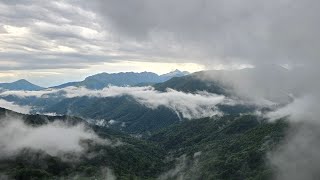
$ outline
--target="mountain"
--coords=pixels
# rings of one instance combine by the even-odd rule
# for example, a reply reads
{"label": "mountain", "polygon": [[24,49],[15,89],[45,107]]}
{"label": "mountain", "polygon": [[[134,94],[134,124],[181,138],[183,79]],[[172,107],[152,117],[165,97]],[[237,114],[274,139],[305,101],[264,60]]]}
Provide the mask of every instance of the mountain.
{"label": "mountain", "polygon": [[23,79],[10,83],[0,83],[0,88],[7,90],[22,90],[31,91],[35,91],[39,90],[44,89],[44,88],[33,84],[24,79]]}
{"label": "mountain", "polygon": [[71,82],[57,86],[51,87],[54,88],[58,89],[60,88],[64,88],[70,86],[83,86],[89,89],[104,89],[102,88],[109,86],[107,85],[122,86],[132,86],[146,84],[151,84],[163,82],[168,80],[174,77],[180,77],[189,74],[187,71],[182,72],[178,70],[176,70],[169,73],[160,76],[154,73],[150,72],[144,72],[138,73],[132,72],[110,73],[102,73],[91,76],[88,77],[84,80],[80,82]]}

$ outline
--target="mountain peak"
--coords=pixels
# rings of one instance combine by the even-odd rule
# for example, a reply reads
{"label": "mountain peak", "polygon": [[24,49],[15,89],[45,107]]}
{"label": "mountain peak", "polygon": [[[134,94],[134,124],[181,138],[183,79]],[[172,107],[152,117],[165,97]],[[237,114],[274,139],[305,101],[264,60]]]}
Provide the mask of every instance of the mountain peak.
{"label": "mountain peak", "polygon": [[33,84],[31,83],[25,79],[21,79],[13,82],[11,83],[24,83]]}
{"label": "mountain peak", "polygon": [[183,71],[183,72],[177,69],[175,70],[170,72],[162,75],[160,76],[165,77],[172,76],[173,77],[174,76],[179,77],[187,75],[191,74],[190,73],[186,71]]}
{"label": "mountain peak", "polygon": [[181,72],[181,71],[177,69],[173,71],[170,72]]}
{"label": "mountain peak", "polygon": [[16,81],[15,81],[11,83],[0,83],[0,88],[8,90],[32,90],[30,91],[36,90],[40,90],[45,88],[38,86],[34,84],[33,84],[25,79],[21,79]]}

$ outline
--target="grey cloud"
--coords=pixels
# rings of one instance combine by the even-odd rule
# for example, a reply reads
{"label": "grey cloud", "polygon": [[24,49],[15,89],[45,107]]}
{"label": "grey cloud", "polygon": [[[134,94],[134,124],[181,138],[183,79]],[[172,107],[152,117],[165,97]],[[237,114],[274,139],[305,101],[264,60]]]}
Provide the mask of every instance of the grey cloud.
{"label": "grey cloud", "polygon": [[287,137],[282,145],[268,155],[268,159],[270,164],[274,169],[276,173],[274,179],[285,180],[298,180],[303,179],[314,180],[319,178],[319,167],[320,157],[319,153],[320,149],[319,139],[320,135],[319,128],[319,123],[309,123],[297,123],[292,126]]}
{"label": "grey cloud", "polygon": [[296,63],[300,63],[309,62],[316,63],[319,56],[319,40],[316,35],[320,25],[317,19],[319,2],[314,0],[300,1],[289,0],[287,1],[260,1],[248,0],[239,2],[234,0],[227,1],[217,0],[212,1],[206,0],[198,1],[194,0],[162,1],[123,1],[109,0],[107,1],[98,1],[101,12],[104,16],[107,23],[111,23],[116,30],[132,38],[145,39],[150,40],[154,36],[165,36],[164,32],[171,34],[178,44],[190,50],[200,51],[212,60],[204,63],[209,63],[217,57],[225,61],[232,61],[256,63],[268,62],[283,63],[287,62]]}
{"label": "grey cloud", "polygon": [[300,122],[298,121],[309,122],[314,122],[312,123],[319,121],[319,115],[320,115],[317,104],[319,99],[313,96],[305,96],[303,97],[294,99],[293,102],[283,107],[269,113],[265,115],[272,120],[276,120],[284,117],[288,117],[291,121]]}
{"label": "grey cloud", "polygon": [[[21,70],[44,69],[57,69],[64,68],[77,69],[86,68],[90,64],[97,64],[105,62],[103,61],[114,62],[118,60],[122,60],[126,58],[126,56],[108,56],[87,54],[73,53],[35,53],[31,54],[27,53],[16,53],[13,52],[9,53],[0,53],[0,58],[11,61],[12,61],[16,63],[12,64],[0,64],[0,70],[6,71],[7,70]],[[15,62],[16,58],[19,59]]]}
{"label": "grey cloud", "polygon": [[[102,48],[98,52],[105,56],[110,51],[123,53],[129,55],[137,55],[138,59],[154,61],[155,57],[161,57],[169,62],[195,62],[208,65],[219,63],[250,63],[254,64],[273,63],[279,64],[283,63],[313,65],[318,65],[318,54],[319,40],[316,35],[319,29],[319,24],[317,20],[318,14],[317,8],[319,4],[316,0],[298,1],[291,0],[281,1],[263,1],[245,0],[240,3],[234,0],[225,1],[219,0],[210,1],[206,0],[198,1],[194,0],[160,1],[123,1],[109,0],[105,1],[95,0],[90,2],[77,0],[63,1],[53,1],[47,4],[37,0],[28,2],[20,1],[2,1],[2,10],[1,23],[29,27],[38,37],[33,37],[42,41],[55,40],[57,44],[63,44],[73,47],[80,52],[86,51],[78,45],[87,43]],[[78,27],[88,28],[109,36],[93,40],[88,37],[83,37],[77,29]],[[52,28],[36,27],[34,23],[38,21],[48,23]],[[100,62],[109,61],[107,59]],[[88,61],[87,64],[94,63]]]}

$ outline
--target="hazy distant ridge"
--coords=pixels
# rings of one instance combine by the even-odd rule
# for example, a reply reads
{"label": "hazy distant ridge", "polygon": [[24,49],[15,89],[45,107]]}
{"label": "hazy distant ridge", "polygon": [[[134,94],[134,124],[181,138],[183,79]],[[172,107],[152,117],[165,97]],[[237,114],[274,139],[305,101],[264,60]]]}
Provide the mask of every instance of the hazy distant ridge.
{"label": "hazy distant ridge", "polygon": [[150,72],[143,72],[139,73],[131,72],[109,73],[101,73],[91,76],[87,77],[85,80],[78,82],[71,82],[56,86],[52,87],[53,88],[63,88],[71,86],[83,86],[90,89],[101,89],[108,86],[108,85],[121,86],[132,86],[140,84],[149,83],[158,83],[166,81],[174,77],[179,77],[184,76],[190,74],[189,72],[176,70],[169,73],[161,75],[158,75],[154,73]]}

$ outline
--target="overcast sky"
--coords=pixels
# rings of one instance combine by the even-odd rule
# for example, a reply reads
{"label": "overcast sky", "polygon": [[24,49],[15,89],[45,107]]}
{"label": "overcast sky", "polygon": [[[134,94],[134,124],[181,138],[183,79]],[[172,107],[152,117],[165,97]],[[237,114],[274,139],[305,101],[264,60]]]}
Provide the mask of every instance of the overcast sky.
{"label": "overcast sky", "polygon": [[160,0],[156,1],[144,0],[47,0],[0,0],[0,81],[11,81],[23,78],[44,86],[56,85],[63,82],[79,80],[96,73],[103,72],[136,71],[151,71],[161,74],[175,69],[186,70],[192,72],[207,69],[225,69],[246,67],[248,65],[278,64],[282,65],[318,67],[320,52],[319,32],[320,22],[318,18],[320,14],[319,8],[320,1],[314,0],[241,0]]}

